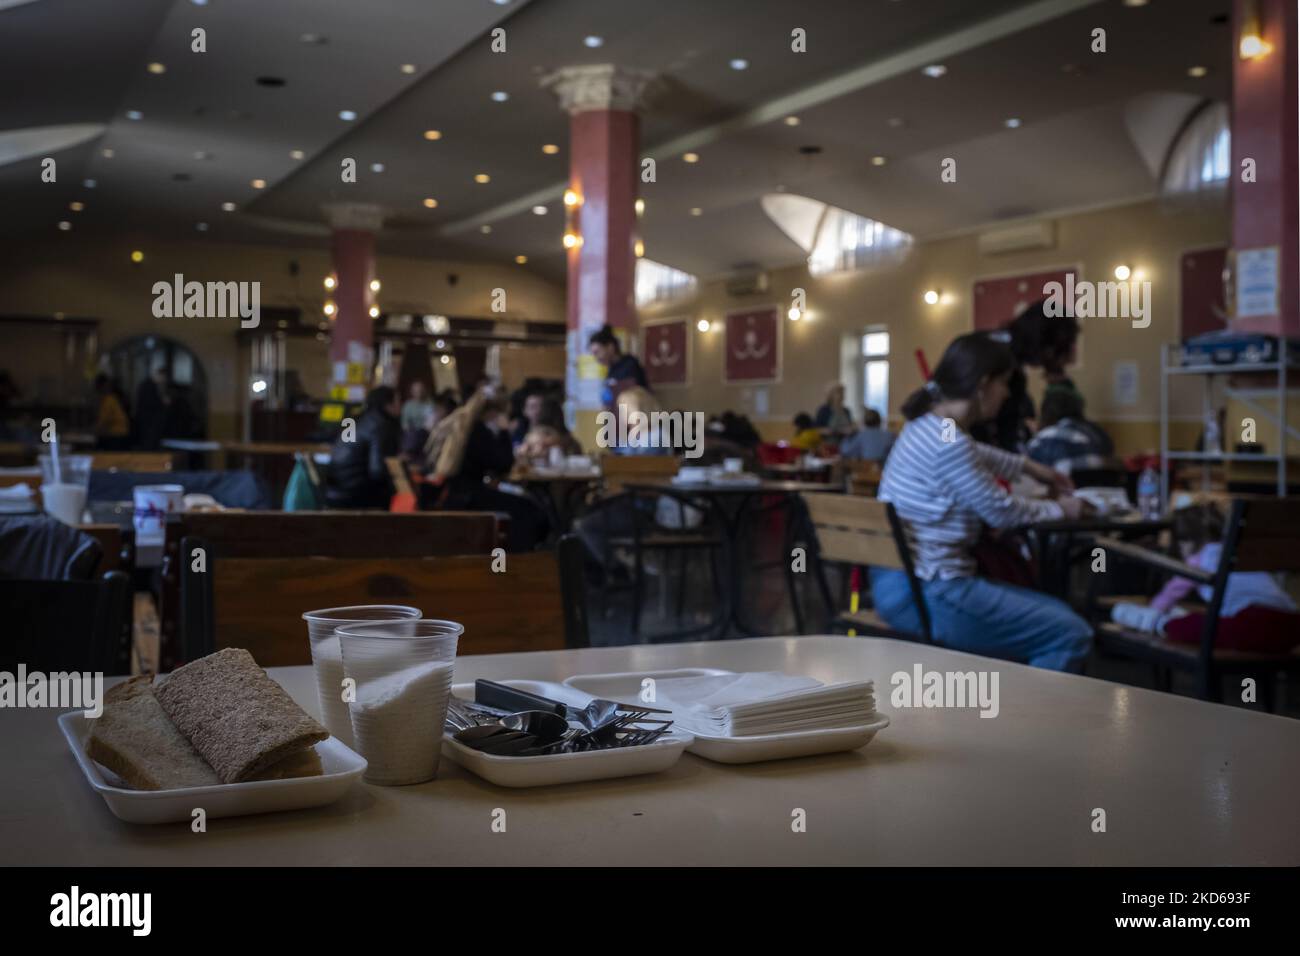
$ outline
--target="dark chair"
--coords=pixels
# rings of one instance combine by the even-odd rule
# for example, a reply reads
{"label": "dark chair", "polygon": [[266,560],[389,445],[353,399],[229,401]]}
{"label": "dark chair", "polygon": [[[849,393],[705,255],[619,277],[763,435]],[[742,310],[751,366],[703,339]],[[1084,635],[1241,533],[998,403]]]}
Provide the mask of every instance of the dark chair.
{"label": "dark chair", "polygon": [[[431,557],[383,557],[372,554],[338,557],[229,556],[199,537],[186,537],[181,545],[184,555],[202,547],[206,557],[206,570],[196,571],[190,563],[182,567],[183,657],[189,661],[229,646],[247,648],[261,666],[301,665],[311,661],[303,612],[325,607],[371,604],[402,604],[420,608],[427,617],[454,620],[465,627],[457,653],[476,654],[549,650],[589,646],[589,637],[582,574],[581,543],[567,535],[554,552],[522,552],[505,556],[505,571],[493,570],[497,559],[487,552]],[[436,520],[440,515],[393,515]]]}
{"label": "dark chair", "polygon": [[0,669],[13,673],[21,662],[30,671],[52,672],[61,671],[99,672],[108,675],[124,675],[130,672],[131,632],[131,591],[128,576],[120,571],[112,571],[100,578],[80,581],[0,579],[0,603],[5,615],[4,639],[0,640]]}
{"label": "dark chair", "polygon": [[1099,537],[1094,541],[1112,555],[1212,587],[1212,595],[1205,609],[1200,647],[1168,642],[1158,635],[1129,630],[1112,622],[1102,622],[1097,629],[1097,647],[1110,654],[1146,662],[1156,668],[1159,689],[1169,689],[1169,671],[1191,672],[1199,698],[1220,701],[1222,678],[1229,673],[1255,677],[1266,707],[1273,697],[1278,674],[1300,675],[1300,647],[1288,654],[1265,654],[1215,647],[1219,621],[1229,573],[1257,571],[1272,572],[1300,570],[1300,500],[1284,499],[1233,500],[1219,567],[1213,572],[1202,571],[1172,557],[1112,538]]}
{"label": "dark chair", "polygon": [[[827,493],[801,495],[812,532],[812,565],[825,606],[833,616],[829,626],[929,643],[933,642],[930,619],[920,582],[916,575],[903,529],[892,504],[863,496]],[[921,623],[921,633],[915,634],[895,630],[871,608],[836,612],[825,572],[826,562],[864,568],[872,566],[905,571]],[[803,634],[804,621],[791,571],[787,575],[798,631]]]}

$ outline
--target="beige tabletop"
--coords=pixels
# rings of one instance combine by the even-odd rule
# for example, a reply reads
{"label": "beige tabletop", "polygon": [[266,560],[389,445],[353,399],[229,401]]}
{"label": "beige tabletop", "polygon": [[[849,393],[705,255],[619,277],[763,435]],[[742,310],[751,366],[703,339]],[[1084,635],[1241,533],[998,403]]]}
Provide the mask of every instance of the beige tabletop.
{"label": "beige tabletop", "polygon": [[[440,780],[404,789],[357,784],[340,803],[314,810],[212,820],[202,835],[185,825],[143,826],[118,822],[84,780],[58,731],[53,711],[0,709],[0,864],[151,865],[330,864],[851,864],[870,865],[1111,864],[1132,865],[1299,864],[1300,848],[1295,796],[1300,790],[1300,721],[884,639],[807,636],[470,657],[457,660],[456,677],[561,679],[572,674],[701,666],[807,674],[825,681],[870,678],[877,682],[878,705],[893,722],[860,752],[742,766],[719,765],[686,754],[674,768],[658,775],[528,790],[498,789],[444,760]],[[973,710],[898,709],[889,704],[891,675],[920,664],[927,670],[998,670],[1001,713],[989,720]],[[309,667],[271,670],[303,706],[316,713],[315,687]],[[506,810],[506,832],[492,832],[493,810]],[[1092,830],[1095,808],[1106,810],[1106,833]],[[806,832],[792,832],[792,812],[806,812]]]}

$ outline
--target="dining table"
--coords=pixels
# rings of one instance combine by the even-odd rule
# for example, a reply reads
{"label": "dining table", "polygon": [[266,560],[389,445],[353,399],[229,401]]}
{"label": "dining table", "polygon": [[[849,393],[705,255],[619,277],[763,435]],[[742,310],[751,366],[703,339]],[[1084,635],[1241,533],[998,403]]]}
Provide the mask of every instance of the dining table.
{"label": "dining table", "polygon": [[[717,616],[720,637],[725,635],[729,627],[745,636],[759,636],[757,631],[742,617],[742,580],[746,566],[739,542],[745,518],[760,512],[751,507],[756,500],[769,499],[775,503],[764,506],[764,510],[779,508],[785,510],[786,527],[785,544],[792,541],[790,531],[796,514],[792,504],[803,493],[842,493],[844,489],[828,483],[758,478],[754,480],[710,480],[695,482],[670,479],[652,479],[626,482],[624,487],[630,494],[643,496],[664,495],[713,515],[722,534],[727,584],[722,590],[725,605]],[[788,566],[788,561],[782,556],[778,560],[782,566]]]}
{"label": "dining table", "polygon": [[[118,821],[82,775],[50,709],[0,708],[0,864],[94,866],[643,865],[944,865],[1297,866],[1300,862],[1294,795],[1300,787],[1300,720],[897,640],[815,635],[460,657],[455,662],[455,681],[526,679],[560,682],[572,675],[702,668],[804,675],[826,682],[874,680],[877,707],[891,722],[860,750],[741,765],[716,763],[687,752],[670,769],[654,774],[526,789],[496,787],[444,758],[435,780],[414,786],[386,787],[357,782],[336,803],[308,810],[209,819],[203,835],[185,823],[146,825]],[[901,674],[996,673],[996,717],[971,707],[922,707],[910,696],[896,699]],[[310,713],[319,715],[312,668],[270,668],[269,673]]]}

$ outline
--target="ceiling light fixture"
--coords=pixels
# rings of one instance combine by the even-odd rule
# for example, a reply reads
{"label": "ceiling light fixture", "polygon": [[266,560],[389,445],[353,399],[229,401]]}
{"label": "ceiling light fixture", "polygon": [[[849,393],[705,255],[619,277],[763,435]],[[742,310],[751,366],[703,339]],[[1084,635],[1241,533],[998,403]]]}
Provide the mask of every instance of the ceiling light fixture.
{"label": "ceiling light fixture", "polygon": [[536,205],[532,207],[532,213],[539,216],[546,215],[548,211],[546,205]]}
{"label": "ceiling light fixture", "polygon": [[441,131],[434,129],[429,129],[424,131],[423,136],[426,140],[433,141],[441,139],[442,135]]}
{"label": "ceiling light fixture", "polygon": [[478,173],[473,177],[475,182],[481,184],[485,184],[490,182],[490,176],[485,173]]}
{"label": "ceiling light fixture", "polygon": [[383,173],[385,170],[385,164],[377,162],[371,164],[370,168],[372,172],[377,173]]}
{"label": "ceiling light fixture", "polygon": [[88,189],[93,189],[97,187],[97,180],[93,178],[88,178],[83,180],[83,186]]}
{"label": "ceiling light fixture", "polygon": [[526,255],[517,255],[514,261],[518,264],[522,265],[527,263],[528,259]]}
{"label": "ceiling light fixture", "polygon": [[324,314],[328,316],[334,316],[337,310],[337,307],[335,303],[331,301],[326,301],[323,307]]}
{"label": "ceiling light fixture", "polygon": [[62,231],[69,231],[72,227],[72,222],[65,220],[58,223],[58,228]]}
{"label": "ceiling light fixture", "polygon": [[338,115],[341,120],[350,122],[355,120],[357,116],[356,112],[351,110],[341,110]]}
{"label": "ceiling light fixture", "polygon": [[144,258],[143,252],[139,250],[133,250],[130,255],[131,262],[138,264],[142,262]]}
{"label": "ceiling light fixture", "polygon": [[633,205],[637,216],[643,216],[645,209],[645,202],[643,198],[638,198]]}
{"label": "ceiling light fixture", "polygon": [[260,179],[253,179],[250,184],[252,188],[260,190],[265,188],[266,184],[266,180]]}
{"label": "ceiling light fixture", "polygon": [[876,155],[871,158],[871,164],[878,167],[886,165],[887,161],[886,157],[882,155]]}
{"label": "ceiling light fixture", "polygon": [[581,237],[572,231],[564,233],[562,240],[562,244],[567,249],[575,248],[581,244]]}
{"label": "ceiling light fixture", "polygon": [[708,320],[703,318],[697,321],[697,330],[703,333],[708,332],[710,328],[710,324]]}
{"label": "ceiling light fixture", "polygon": [[683,162],[693,164],[699,162],[699,155],[693,152],[688,152],[682,155]]}
{"label": "ceiling light fixture", "polygon": [[370,291],[373,293],[379,292],[381,288],[380,280],[376,279],[372,279],[369,284]]}
{"label": "ceiling light fixture", "polygon": [[423,206],[429,209],[433,209],[437,207],[438,203],[437,199],[430,197],[423,199]]}
{"label": "ceiling light fixture", "polygon": [[112,148],[105,148],[101,151],[101,155],[105,158],[110,159],[114,157],[115,153]]}
{"label": "ceiling light fixture", "polygon": [[409,64],[404,64],[399,68],[403,74],[414,74],[416,71],[416,65],[407,63]]}
{"label": "ceiling light fixture", "polygon": [[507,92],[498,90],[491,93],[491,97],[492,101],[500,103],[505,102],[509,99],[509,95]]}
{"label": "ceiling light fixture", "polygon": [[689,212],[690,215],[697,217],[702,215],[703,210],[699,207],[692,207]]}
{"label": "ceiling light fixture", "polygon": [[480,233],[486,235],[491,233],[492,229],[491,225],[484,224],[480,226]]}
{"label": "ceiling light fixture", "polygon": [[748,60],[741,58],[732,58],[729,63],[730,68],[737,71],[742,71],[748,68],[749,64]]}
{"label": "ceiling light fixture", "polygon": [[84,210],[84,203],[80,201],[73,201],[69,203],[70,211],[79,212]]}
{"label": "ceiling light fixture", "polygon": [[574,207],[580,203],[580,198],[577,192],[572,189],[567,189],[564,194],[563,199],[564,205],[567,207]]}
{"label": "ceiling light fixture", "polygon": [[592,35],[584,37],[584,45],[593,49],[601,47],[604,42],[603,37]]}
{"label": "ceiling light fixture", "polygon": [[1188,76],[1194,78],[1203,78],[1208,74],[1208,70],[1205,66],[1197,65],[1189,68],[1187,71]]}
{"label": "ceiling light fixture", "polygon": [[559,149],[558,145],[552,144],[544,144],[541,148],[543,153],[547,155],[554,155],[558,153]]}
{"label": "ceiling light fixture", "polygon": [[945,75],[947,71],[946,65],[938,64],[931,64],[922,69],[923,74],[931,78],[939,78]]}
{"label": "ceiling light fixture", "polygon": [[440,356],[440,360],[441,364],[445,365],[450,364],[451,358],[448,354],[444,354]]}
{"label": "ceiling light fixture", "polygon": [[324,287],[328,290],[334,289],[337,285],[337,279],[332,275],[327,275],[323,281]]}
{"label": "ceiling light fixture", "polygon": [[372,305],[368,311],[369,315],[372,319],[378,318],[380,314],[380,308],[376,305]]}
{"label": "ceiling light fixture", "polygon": [[939,290],[932,290],[925,291],[923,298],[925,303],[932,306],[938,304],[941,298]]}
{"label": "ceiling light fixture", "polygon": [[794,126],[798,126],[801,122],[798,116],[791,115],[784,118],[785,125],[793,127]]}
{"label": "ceiling light fixture", "polygon": [[1121,281],[1129,280],[1131,274],[1131,270],[1129,266],[1125,264],[1120,264],[1115,267],[1114,272],[1115,278]]}
{"label": "ceiling light fixture", "polygon": [[800,309],[796,307],[791,307],[787,314],[790,321],[799,321],[802,317],[802,313]]}
{"label": "ceiling light fixture", "polygon": [[147,65],[147,70],[150,74],[159,75],[166,72],[166,66],[160,62],[152,62]]}
{"label": "ceiling light fixture", "polygon": [[1011,117],[1005,120],[1004,124],[1007,128],[1012,129],[1019,128],[1022,124],[1021,118]]}
{"label": "ceiling light fixture", "polygon": [[233,212],[236,208],[236,204],[232,202],[223,202],[221,207],[223,211],[229,212]]}
{"label": "ceiling light fixture", "polygon": [[305,158],[305,154],[303,150],[298,149],[290,150],[290,158],[296,161],[299,161]]}
{"label": "ceiling light fixture", "polygon": [[143,113],[138,110],[128,110],[125,115],[128,120],[135,121],[139,121],[143,119]]}

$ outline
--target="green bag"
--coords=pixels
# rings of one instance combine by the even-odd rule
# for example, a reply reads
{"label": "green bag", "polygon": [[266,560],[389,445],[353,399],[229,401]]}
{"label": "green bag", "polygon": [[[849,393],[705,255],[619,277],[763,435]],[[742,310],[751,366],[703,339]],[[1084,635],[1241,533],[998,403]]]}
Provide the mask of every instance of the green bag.
{"label": "green bag", "polygon": [[305,463],[301,459],[296,462],[286,486],[283,503],[283,511],[310,511],[323,510],[320,496]]}

